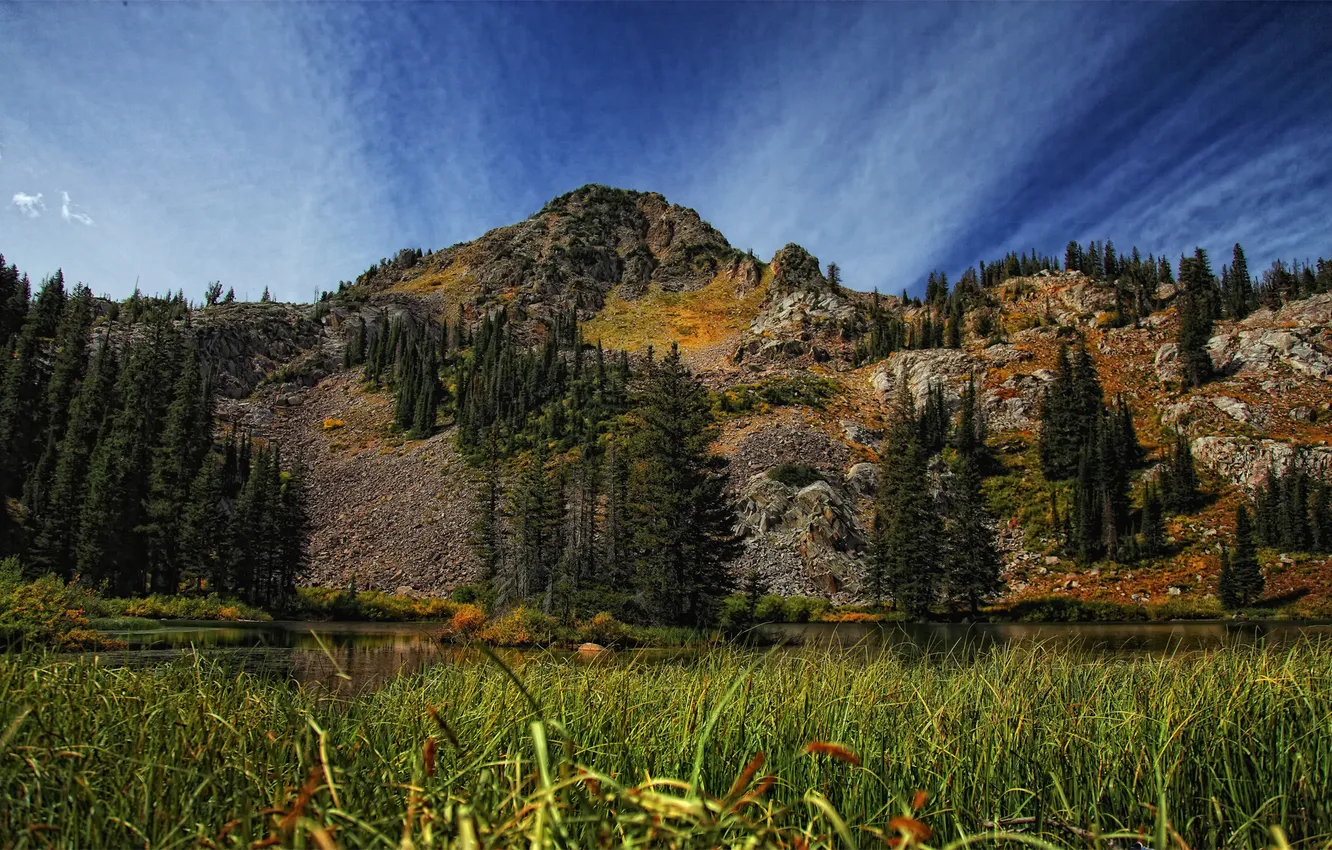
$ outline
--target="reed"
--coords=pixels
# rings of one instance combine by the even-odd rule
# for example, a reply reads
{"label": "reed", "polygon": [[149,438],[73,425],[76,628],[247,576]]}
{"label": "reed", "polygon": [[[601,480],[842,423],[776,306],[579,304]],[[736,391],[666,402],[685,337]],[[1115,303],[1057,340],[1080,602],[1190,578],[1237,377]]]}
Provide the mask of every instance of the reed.
{"label": "reed", "polygon": [[487,661],[438,666],[348,698],[234,671],[201,656],[154,668],[114,668],[90,659],[14,655],[0,660],[0,845],[116,846],[717,847],[1017,846],[1128,847],[1133,836],[1154,847],[1328,846],[1332,824],[1332,646],[1307,643],[1280,650],[1234,648],[1201,654],[1113,660],[1040,647],[1000,650],[977,657],[915,658],[878,652],[813,650],[774,654],[723,649],[668,663],[618,659],[590,666],[549,655],[530,656],[509,669]]}

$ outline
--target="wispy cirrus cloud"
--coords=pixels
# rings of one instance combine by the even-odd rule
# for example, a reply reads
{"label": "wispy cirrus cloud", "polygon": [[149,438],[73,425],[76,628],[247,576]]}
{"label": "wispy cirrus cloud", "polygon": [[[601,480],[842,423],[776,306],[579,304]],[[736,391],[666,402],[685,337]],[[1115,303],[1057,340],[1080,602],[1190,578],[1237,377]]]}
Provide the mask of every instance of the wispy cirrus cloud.
{"label": "wispy cirrus cloud", "polygon": [[84,213],[72,212],[70,197],[68,192],[61,191],[62,197],[61,216],[67,222],[77,222],[92,227],[94,223],[90,216]]}
{"label": "wispy cirrus cloud", "polygon": [[[710,219],[735,245],[768,255],[791,240],[842,266],[850,286],[916,289],[932,267],[955,271],[1013,248],[1060,252],[1067,239],[1107,238],[1161,253],[1244,242],[1254,259],[1322,251],[1332,224],[1327,88],[1332,58],[1318,39],[1332,24],[1332,7],[1311,5],[913,4],[520,5],[348,4],[130,5],[20,4],[8,7],[0,37],[11,78],[0,89],[0,135],[6,146],[0,193],[76,187],[77,204],[62,193],[62,220],[86,225],[76,239],[52,220],[25,222],[22,243],[0,245],[6,256],[40,274],[59,266],[101,291],[125,294],[139,275],[144,289],[200,291],[213,278],[255,297],[266,285],[284,299],[306,299],[404,246],[439,247],[525,217],[555,195],[591,181],[660,192]],[[90,46],[63,62],[47,61],[73,39]]]}
{"label": "wispy cirrus cloud", "polygon": [[33,195],[22,192],[16,192],[12,198],[12,203],[21,214],[29,218],[39,218],[45,207],[42,192]]}

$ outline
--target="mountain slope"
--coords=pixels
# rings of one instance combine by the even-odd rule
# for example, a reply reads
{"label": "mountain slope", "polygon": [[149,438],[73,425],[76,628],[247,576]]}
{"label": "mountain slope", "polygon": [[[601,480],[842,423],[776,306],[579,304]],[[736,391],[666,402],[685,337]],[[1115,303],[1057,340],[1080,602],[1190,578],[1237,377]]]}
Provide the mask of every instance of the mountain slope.
{"label": "mountain slope", "polygon": [[[1114,327],[1115,287],[1074,272],[1044,272],[988,287],[966,318],[960,347],[907,350],[858,366],[855,345],[868,331],[876,302],[910,324],[943,317],[923,306],[841,289],[827,280],[817,259],[791,244],[767,262],[736,250],[692,210],[671,205],[659,195],[590,186],[555,199],[530,219],[428,255],[407,251],[373,268],[316,311],[282,307],[299,327],[281,347],[258,344],[243,315],[274,305],[236,305],[231,319],[204,309],[197,324],[235,325],[234,332],[214,331],[237,388],[254,394],[223,406],[223,417],[300,453],[313,470],[315,527],[309,581],[440,593],[470,578],[471,475],[454,450],[452,429],[411,442],[390,431],[391,402],[340,367],[342,349],[360,320],[388,313],[415,322],[475,323],[503,305],[520,331],[536,341],[555,318],[576,310],[586,339],[640,353],[676,340],[724,409],[719,450],[731,459],[731,488],[747,543],[737,570],[753,566],[775,590],[855,598],[860,591],[879,436],[888,399],[904,380],[919,402],[936,385],[953,408],[969,375],[982,378],[982,399],[1001,469],[985,484],[1006,555],[1009,596],[1050,595],[1126,601],[1215,594],[1220,541],[1229,538],[1234,506],[1299,448],[1306,467],[1327,474],[1332,463],[1332,295],[1319,295],[1216,326],[1210,346],[1219,377],[1199,389],[1180,390],[1172,350],[1177,322],[1168,287],[1157,310],[1135,327]],[[1171,520],[1172,556],[1135,567],[1080,567],[1056,553],[1047,516],[1048,489],[1032,461],[1040,394],[1052,375],[1058,346],[1083,334],[1108,395],[1124,394],[1149,457],[1140,479],[1155,477],[1167,428],[1186,432],[1213,500],[1197,513]],[[1332,597],[1328,560],[1268,553],[1269,587],[1324,607]],[[811,466],[822,479],[798,488],[767,474],[784,463]]]}

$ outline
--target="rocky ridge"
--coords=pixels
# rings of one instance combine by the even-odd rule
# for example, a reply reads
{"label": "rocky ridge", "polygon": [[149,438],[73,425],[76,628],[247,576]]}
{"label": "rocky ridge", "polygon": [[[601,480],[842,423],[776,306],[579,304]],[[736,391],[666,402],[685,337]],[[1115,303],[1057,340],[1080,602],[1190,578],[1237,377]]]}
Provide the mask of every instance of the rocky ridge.
{"label": "rocky ridge", "polygon": [[[529,324],[572,306],[596,328],[611,305],[636,305],[629,321],[646,322],[663,310],[676,310],[670,329],[726,312],[726,325],[683,338],[690,363],[712,390],[785,376],[815,375],[838,389],[823,407],[767,407],[724,418],[718,449],[730,459],[730,485],[747,547],[735,569],[756,568],[773,590],[853,598],[858,590],[876,477],[874,463],[887,402],[904,380],[919,406],[932,385],[954,406],[968,377],[977,376],[989,429],[1000,445],[1029,446],[1058,345],[1084,333],[1108,393],[1124,393],[1152,458],[1170,428],[1185,432],[1219,496],[1211,508],[1172,527],[1171,534],[1198,544],[1187,562],[1090,576],[1049,553],[1049,542],[1023,532],[1016,515],[1000,516],[997,534],[1007,553],[1011,594],[1059,593],[1097,598],[1162,597],[1168,585],[1210,592],[1218,564],[1214,544],[1240,494],[1298,455],[1311,469],[1330,470],[1332,430],[1332,295],[1321,295],[1218,325],[1210,345],[1219,376],[1201,389],[1181,388],[1173,366],[1174,310],[1168,306],[1134,327],[1112,328],[1113,291],[1076,273],[1048,273],[1008,280],[989,292],[996,331],[984,339],[969,334],[962,348],[897,352],[878,362],[856,368],[848,340],[866,326],[868,295],[830,286],[817,259],[795,244],[783,248],[769,264],[734,249],[695,213],[655,195],[587,187],[550,203],[532,218],[447,250],[385,262],[319,310],[295,305],[239,305],[202,309],[191,323],[226,395],[221,417],[300,452],[313,471],[314,536],[309,581],[440,593],[470,578],[474,564],[467,544],[472,484],[447,429],[426,441],[405,441],[388,430],[388,401],[340,369],[342,345],[357,320],[383,315],[454,320],[460,309],[468,322],[503,304]],[[780,464],[808,464],[823,479],[799,489],[767,476]],[[685,310],[694,296],[714,299],[714,312]]]}

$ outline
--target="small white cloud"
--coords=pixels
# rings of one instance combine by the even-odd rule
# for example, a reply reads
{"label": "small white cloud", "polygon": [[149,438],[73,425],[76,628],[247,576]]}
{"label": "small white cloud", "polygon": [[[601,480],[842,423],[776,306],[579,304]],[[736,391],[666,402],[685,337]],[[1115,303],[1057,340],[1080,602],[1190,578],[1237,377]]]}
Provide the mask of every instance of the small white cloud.
{"label": "small white cloud", "polygon": [[25,217],[36,218],[40,216],[45,207],[42,193],[31,195],[22,192],[18,192],[12,196],[12,202]]}
{"label": "small white cloud", "polygon": [[62,191],[63,202],[62,203],[61,214],[63,219],[68,222],[77,221],[88,226],[93,226],[93,220],[86,214],[72,212],[70,206],[70,198],[68,193]]}

